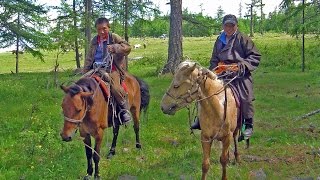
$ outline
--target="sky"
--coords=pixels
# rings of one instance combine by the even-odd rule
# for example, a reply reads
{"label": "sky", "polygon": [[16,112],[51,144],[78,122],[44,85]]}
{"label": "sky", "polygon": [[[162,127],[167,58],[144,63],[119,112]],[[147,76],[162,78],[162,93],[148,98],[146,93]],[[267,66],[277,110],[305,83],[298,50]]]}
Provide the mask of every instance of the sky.
{"label": "sky", "polygon": [[[182,0],[182,9],[186,8],[191,12],[196,13],[201,12],[201,5],[202,3],[203,14],[208,16],[215,17],[217,13],[217,10],[220,5],[223,10],[224,10],[225,14],[233,14],[237,16],[238,16],[239,12],[239,8],[240,2],[242,5],[242,14],[244,15],[247,10],[246,9],[246,2],[247,4],[251,3],[251,0]],[[282,0],[267,0],[263,1],[265,5],[264,8],[264,14],[267,14],[274,11],[276,7],[278,7]],[[155,4],[159,6],[160,10],[161,11],[165,14],[169,13],[170,11],[170,6],[165,4],[170,1],[168,0],[152,0]]]}
{"label": "sky", "polygon": [[[205,15],[212,16],[210,17],[215,17],[217,12],[218,7],[221,6],[225,13],[226,14],[233,14],[237,16],[238,16],[239,12],[239,6],[241,2],[243,8],[242,12],[243,16],[247,10],[246,9],[246,2],[247,4],[251,3],[251,0],[182,0],[182,6],[183,8],[187,8],[190,12],[196,13],[201,12],[201,8],[202,6],[203,14]],[[267,14],[270,12],[274,11],[279,5],[282,1],[283,0],[264,0],[264,13]],[[153,4],[158,5],[158,6],[160,10],[163,14],[169,14],[170,10],[170,5],[165,4],[171,0],[151,0],[155,3]],[[53,5],[57,5],[57,0],[37,0],[38,3],[42,4]]]}

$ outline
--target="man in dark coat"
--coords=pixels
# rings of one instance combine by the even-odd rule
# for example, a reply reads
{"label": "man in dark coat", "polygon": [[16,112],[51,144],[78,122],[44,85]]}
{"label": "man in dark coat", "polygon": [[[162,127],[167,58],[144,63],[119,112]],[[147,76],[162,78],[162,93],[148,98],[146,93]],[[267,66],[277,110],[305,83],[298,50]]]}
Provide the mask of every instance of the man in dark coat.
{"label": "man in dark coat", "polygon": [[[244,118],[245,130],[243,134],[246,139],[251,137],[253,133],[253,121],[254,113],[253,102],[254,98],[253,89],[253,80],[251,74],[258,66],[260,61],[261,55],[256,48],[252,40],[247,36],[238,31],[238,23],[237,18],[233,15],[230,14],[223,17],[223,31],[218,37],[214,45],[209,70],[215,70],[219,63],[223,63],[227,65],[233,64],[237,65],[240,72],[234,73],[239,76],[231,82],[231,86],[238,92],[239,96],[241,111],[242,115]],[[199,122],[195,122],[195,124],[190,128],[194,129],[198,129]],[[231,78],[225,75],[222,79],[225,77]]]}

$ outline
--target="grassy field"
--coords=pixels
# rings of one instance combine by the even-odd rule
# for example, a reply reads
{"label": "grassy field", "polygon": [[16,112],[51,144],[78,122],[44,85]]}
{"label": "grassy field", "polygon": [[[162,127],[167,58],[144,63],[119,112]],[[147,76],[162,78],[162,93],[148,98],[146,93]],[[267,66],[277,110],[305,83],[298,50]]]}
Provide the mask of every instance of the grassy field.
{"label": "grassy field", "polygon": [[[229,179],[251,179],[255,173],[263,171],[269,179],[320,178],[320,129],[319,114],[300,120],[295,120],[300,116],[320,108],[320,62],[319,41],[311,37],[307,39],[306,72],[301,72],[300,44],[298,40],[284,35],[268,34],[262,37],[255,37],[254,39],[263,56],[260,67],[254,74],[256,102],[255,133],[251,140],[251,149],[245,149],[245,144],[240,142],[241,164],[229,164],[227,172]],[[63,123],[60,106],[63,96],[63,91],[55,87],[53,69],[55,62],[55,52],[46,52],[44,63],[28,54],[21,55],[19,74],[12,74],[15,70],[15,56],[9,53],[0,53],[0,130],[0,179],[81,179],[86,173],[86,161],[84,147],[77,133],[75,140],[69,143],[62,142],[59,133]],[[150,86],[151,102],[148,112],[148,119],[141,119],[141,133],[142,151],[135,150],[133,127],[121,128],[118,140],[117,154],[111,161],[105,158],[110,146],[112,137],[112,129],[107,129],[104,139],[100,174],[103,179],[153,179],[157,180],[178,179],[200,179],[201,173],[202,152],[198,131],[195,136],[190,135],[186,109],[173,116],[162,115],[159,105],[162,97],[172,79],[171,75],[161,76],[157,75],[167,59],[167,40],[153,39],[132,39],[131,44],[147,42],[147,49],[133,49],[129,58],[144,57],[139,60],[133,60],[129,62],[129,71],[145,80]],[[184,38],[184,56],[197,61],[204,66],[208,66],[212,48],[215,37],[204,38]],[[59,83],[72,81],[78,78],[73,72],[75,65],[72,52],[59,56]],[[208,179],[221,179],[219,158],[220,150],[219,143],[214,143],[211,159],[211,166]]]}

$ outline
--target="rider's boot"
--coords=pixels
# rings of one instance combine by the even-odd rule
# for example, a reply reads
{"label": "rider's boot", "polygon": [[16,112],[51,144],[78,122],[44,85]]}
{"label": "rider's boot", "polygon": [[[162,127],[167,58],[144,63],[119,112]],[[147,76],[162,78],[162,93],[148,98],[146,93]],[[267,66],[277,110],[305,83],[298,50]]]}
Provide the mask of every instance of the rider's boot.
{"label": "rider's boot", "polygon": [[190,128],[191,130],[196,129],[201,130],[199,118],[197,117],[196,116],[193,124],[192,124]]}
{"label": "rider's boot", "polygon": [[244,139],[248,139],[252,136],[253,132],[253,119],[251,118],[247,118],[249,119],[245,119],[245,130],[243,132]]}
{"label": "rider's boot", "polygon": [[129,122],[131,121],[131,115],[129,110],[129,106],[127,98],[123,98],[123,100],[118,102],[118,106],[120,107],[120,118],[122,122],[122,124],[126,124],[125,125]]}

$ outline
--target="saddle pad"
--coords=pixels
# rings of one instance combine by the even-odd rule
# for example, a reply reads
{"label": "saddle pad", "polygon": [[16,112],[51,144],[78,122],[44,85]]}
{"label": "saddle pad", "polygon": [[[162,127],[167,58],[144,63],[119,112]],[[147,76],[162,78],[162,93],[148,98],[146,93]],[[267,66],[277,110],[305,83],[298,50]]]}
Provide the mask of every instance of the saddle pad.
{"label": "saddle pad", "polygon": [[96,80],[100,87],[106,100],[110,97],[110,93],[109,89],[106,84],[107,83],[103,81],[99,76],[94,74],[94,75],[91,76]]}
{"label": "saddle pad", "polygon": [[240,95],[236,87],[231,84],[229,86],[233,94],[235,99],[236,105],[238,108],[238,112],[237,125],[240,129],[241,128],[244,120],[241,109],[241,106]]}
{"label": "saddle pad", "polygon": [[236,90],[236,86],[235,88],[231,83],[229,86],[234,96],[236,103],[237,107],[240,108],[240,95],[237,89]]}

